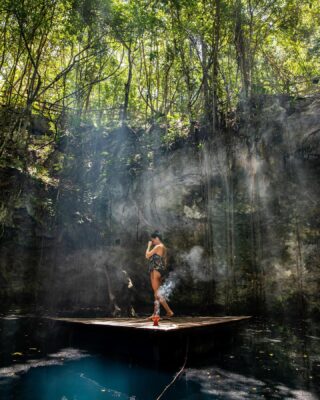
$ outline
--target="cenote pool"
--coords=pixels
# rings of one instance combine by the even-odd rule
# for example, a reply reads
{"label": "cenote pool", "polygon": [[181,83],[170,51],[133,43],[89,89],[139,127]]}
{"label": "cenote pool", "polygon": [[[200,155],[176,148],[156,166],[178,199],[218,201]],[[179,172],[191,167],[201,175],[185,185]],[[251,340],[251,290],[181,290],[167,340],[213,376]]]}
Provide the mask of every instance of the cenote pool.
{"label": "cenote pool", "polygon": [[[51,325],[41,318],[23,317],[12,313],[1,316],[0,323],[0,398],[4,400],[16,399],[23,400],[92,400],[113,399],[150,400],[157,399],[161,392],[173,379],[177,370],[168,364],[166,368],[153,365],[145,365],[137,360],[113,357],[98,349],[94,337],[87,337],[86,346],[76,344],[66,328],[62,334],[60,329]],[[305,320],[293,325],[259,320],[252,320],[244,324],[234,335],[233,340],[219,349],[188,361],[186,367],[181,375],[160,399],[188,400],[205,399],[320,399],[320,327]]]}

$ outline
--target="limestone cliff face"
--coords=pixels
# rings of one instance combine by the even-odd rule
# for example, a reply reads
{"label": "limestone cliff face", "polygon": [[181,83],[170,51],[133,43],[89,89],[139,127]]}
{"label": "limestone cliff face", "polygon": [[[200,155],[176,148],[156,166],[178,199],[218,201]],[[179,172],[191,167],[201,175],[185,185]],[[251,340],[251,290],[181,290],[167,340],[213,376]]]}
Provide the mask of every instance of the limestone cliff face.
{"label": "limestone cliff face", "polygon": [[232,124],[222,132],[209,139],[201,130],[170,149],[161,142],[162,130],[156,127],[148,132],[122,129],[109,133],[85,129],[76,137],[66,137],[67,145],[55,150],[55,158],[64,157],[63,167],[56,177],[57,185],[44,185],[15,170],[2,170],[2,215],[3,232],[0,272],[2,296],[10,302],[17,296],[17,304],[24,298],[27,302],[63,310],[94,308],[116,314],[130,314],[151,309],[152,297],[144,254],[149,234],[155,229],[160,230],[169,249],[169,267],[165,285],[166,293],[175,308],[185,312],[257,313],[282,313],[308,312],[312,315],[319,316],[320,304],[318,296],[320,286],[319,255],[319,183],[320,98],[294,99],[276,96],[254,98],[248,103],[239,106]]}

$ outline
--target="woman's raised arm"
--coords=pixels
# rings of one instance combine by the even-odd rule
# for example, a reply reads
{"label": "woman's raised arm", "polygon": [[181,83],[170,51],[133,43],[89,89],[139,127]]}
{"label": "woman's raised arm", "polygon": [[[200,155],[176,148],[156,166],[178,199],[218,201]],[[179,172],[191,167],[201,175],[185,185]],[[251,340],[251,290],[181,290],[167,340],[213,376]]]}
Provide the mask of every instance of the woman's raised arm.
{"label": "woman's raised arm", "polygon": [[156,245],[152,250],[148,250],[150,249],[150,247],[149,245],[146,251],[146,254],[145,255],[147,259],[150,258],[153,254],[157,253],[156,248],[157,250],[160,246],[161,248],[161,245]]}

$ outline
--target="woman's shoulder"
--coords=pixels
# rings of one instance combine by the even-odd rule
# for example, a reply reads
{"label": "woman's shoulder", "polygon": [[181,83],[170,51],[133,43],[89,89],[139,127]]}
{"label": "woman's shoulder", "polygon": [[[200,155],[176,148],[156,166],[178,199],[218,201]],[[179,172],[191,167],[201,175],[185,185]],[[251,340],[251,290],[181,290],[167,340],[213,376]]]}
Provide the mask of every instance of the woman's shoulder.
{"label": "woman's shoulder", "polygon": [[157,244],[154,248],[155,249],[160,249],[160,248],[164,251],[168,250],[167,249],[167,248],[164,244],[160,243],[161,244]]}

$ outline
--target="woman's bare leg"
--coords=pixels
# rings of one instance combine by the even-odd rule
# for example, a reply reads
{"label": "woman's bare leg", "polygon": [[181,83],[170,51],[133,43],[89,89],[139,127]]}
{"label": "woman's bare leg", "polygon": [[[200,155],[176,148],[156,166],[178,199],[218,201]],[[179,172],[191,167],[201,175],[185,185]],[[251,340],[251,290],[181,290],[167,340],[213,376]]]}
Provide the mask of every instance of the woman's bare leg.
{"label": "woman's bare leg", "polygon": [[[157,299],[156,294],[155,295],[157,288],[157,281],[154,275],[154,270],[152,270],[150,274],[151,285],[154,292],[154,301],[158,300]],[[148,317],[148,319],[152,319],[155,315],[155,308],[154,306],[154,311],[152,315]]]}
{"label": "woman's bare leg", "polygon": [[154,270],[151,272],[153,273],[152,282],[152,286],[154,293],[155,300],[159,300],[161,304],[165,309],[167,314],[167,316],[171,316],[174,314],[173,312],[167,303],[164,297],[159,293],[159,289],[162,282],[162,278],[160,273],[158,271]]}

